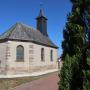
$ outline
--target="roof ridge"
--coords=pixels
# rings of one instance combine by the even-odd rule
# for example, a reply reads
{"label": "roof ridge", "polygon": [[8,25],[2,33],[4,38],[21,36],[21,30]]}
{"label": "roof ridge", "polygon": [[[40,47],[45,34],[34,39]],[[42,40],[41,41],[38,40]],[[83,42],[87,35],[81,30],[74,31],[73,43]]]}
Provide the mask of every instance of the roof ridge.
{"label": "roof ridge", "polygon": [[[5,37],[7,38],[11,35],[9,33],[13,31],[16,26],[16,24],[13,24],[12,27],[11,27],[5,31],[5,32],[0,35],[0,37],[1,37],[7,33],[8,31],[8,35]],[[13,28],[13,29],[12,30],[12,28]]]}
{"label": "roof ridge", "polygon": [[15,27],[19,24],[17,23],[11,27],[13,27],[13,30],[12,28],[11,33],[9,33],[8,37],[10,37],[10,36],[15,29]]}
{"label": "roof ridge", "polygon": [[26,27],[27,28],[31,29],[33,32],[34,30],[42,34],[40,31],[35,28],[32,27],[21,22],[18,22],[16,23]]}
{"label": "roof ridge", "polygon": [[42,35],[43,35],[40,31],[30,26],[23,23],[18,23],[22,25],[22,26],[26,26],[24,27],[28,28],[33,31],[38,32]]}

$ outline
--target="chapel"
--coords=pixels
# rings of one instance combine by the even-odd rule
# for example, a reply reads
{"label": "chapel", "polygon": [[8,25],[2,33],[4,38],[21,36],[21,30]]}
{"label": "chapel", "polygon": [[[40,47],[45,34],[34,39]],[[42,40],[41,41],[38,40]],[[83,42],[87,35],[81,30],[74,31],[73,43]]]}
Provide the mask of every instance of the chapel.
{"label": "chapel", "polygon": [[21,23],[20,22],[15,24],[9,29],[0,36],[0,75],[8,76],[12,76],[11,77],[15,75],[17,76],[20,75],[35,75],[35,73],[51,72],[56,71],[58,70],[57,61],[58,55],[57,53],[58,47],[51,41],[47,32],[47,19],[44,14],[44,12],[41,8],[38,17],[37,15],[36,22],[36,29],[32,28],[32,27],[25,24]]}

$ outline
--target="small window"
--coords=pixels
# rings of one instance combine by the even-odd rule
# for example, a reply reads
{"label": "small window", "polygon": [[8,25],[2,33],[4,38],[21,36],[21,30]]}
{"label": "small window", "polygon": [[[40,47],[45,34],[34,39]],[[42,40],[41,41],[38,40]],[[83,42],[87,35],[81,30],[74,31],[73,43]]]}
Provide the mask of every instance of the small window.
{"label": "small window", "polygon": [[53,49],[52,51],[51,49],[50,54],[51,61],[53,61]]}
{"label": "small window", "polygon": [[18,47],[17,45],[16,52],[16,60],[19,61],[24,61],[24,47],[20,45]]}
{"label": "small window", "polygon": [[44,53],[44,48],[41,48],[41,61],[45,61],[44,58],[45,60]]}

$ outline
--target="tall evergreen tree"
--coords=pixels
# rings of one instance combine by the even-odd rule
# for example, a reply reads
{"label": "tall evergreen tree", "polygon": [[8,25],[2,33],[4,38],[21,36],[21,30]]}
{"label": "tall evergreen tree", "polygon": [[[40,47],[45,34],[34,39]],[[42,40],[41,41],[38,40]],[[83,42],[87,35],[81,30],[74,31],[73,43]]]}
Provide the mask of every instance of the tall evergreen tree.
{"label": "tall evergreen tree", "polygon": [[63,32],[64,39],[62,43],[63,53],[62,59],[63,61],[63,66],[60,72],[60,75],[59,90],[90,90],[90,49],[89,51],[90,45],[90,0],[71,0],[72,5],[72,9],[71,13],[67,16],[67,22],[65,28]]}

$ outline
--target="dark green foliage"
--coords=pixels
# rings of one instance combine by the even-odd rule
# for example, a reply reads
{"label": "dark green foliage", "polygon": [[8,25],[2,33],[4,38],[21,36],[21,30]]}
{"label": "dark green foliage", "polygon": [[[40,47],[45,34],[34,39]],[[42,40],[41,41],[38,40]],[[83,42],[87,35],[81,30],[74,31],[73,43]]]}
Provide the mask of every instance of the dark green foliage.
{"label": "dark green foliage", "polygon": [[[61,72],[61,74],[59,76],[61,81],[59,85],[60,85],[59,88],[59,90],[71,90],[69,89],[73,88],[73,84],[71,83],[74,83],[76,79],[78,79],[78,77],[75,77],[74,76],[76,72],[77,75],[77,71],[79,76],[79,70],[78,72],[79,66],[79,64],[77,60],[78,59],[78,55],[77,57],[75,56],[71,57],[67,54],[65,57],[65,61],[63,62],[63,66],[65,67],[62,67]],[[73,76],[74,78],[76,78],[75,80],[72,81]],[[74,84],[74,88],[73,90],[77,90],[75,88],[76,88]],[[77,69],[76,67],[77,65]],[[73,75],[73,73],[74,73],[74,74]],[[77,83],[78,83],[78,82],[77,81]]]}
{"label": "dark green foliage", "polygon": [[[60,90],[65,90],[66,87],[68,89],[66,90],[70,90],[70,85],[71,81],[72,77],[71,79],[72,73],[72,58],[69,57],[69,55],[66,55],[65,60],[65,62],[63,62],[64,67],[63,68],[62,66],[60,79],[61,81],[59,85],[61,86],[59,86]],[[62,76],[62,77],[61,78],[61,76]],[[63,82],[64,82],[64,83],[63,84]]]}
{"label": "dark green foliage", "polygon": [[64,30],[63,31],[63,35],[64,39],[62,43],[63,55],[62,53],[63,67],[61,69],[59,76],[60,77],[59,86],[59,90],[90,90],[90,0],[71,0],[72,4],[72,9],[71,13],[68,14],[67,18],[67,22]]}
{"label": "dark green foliage", "polygon": [[83,88],[83,90],[90,90],[90,70],[86,70],[88,71],[83,71],[84,75]]}

